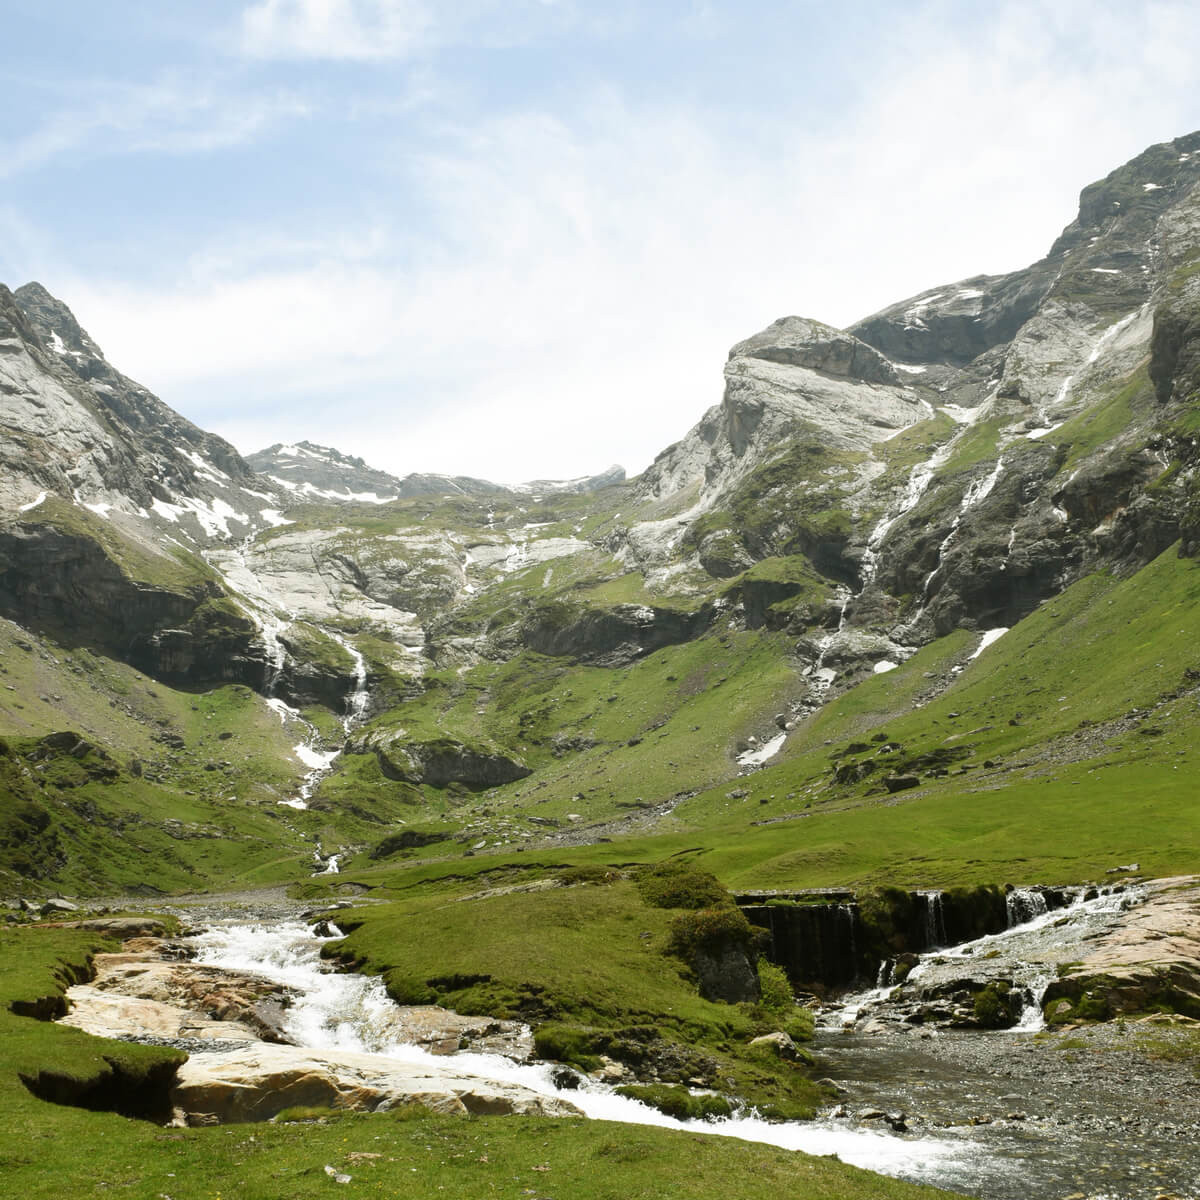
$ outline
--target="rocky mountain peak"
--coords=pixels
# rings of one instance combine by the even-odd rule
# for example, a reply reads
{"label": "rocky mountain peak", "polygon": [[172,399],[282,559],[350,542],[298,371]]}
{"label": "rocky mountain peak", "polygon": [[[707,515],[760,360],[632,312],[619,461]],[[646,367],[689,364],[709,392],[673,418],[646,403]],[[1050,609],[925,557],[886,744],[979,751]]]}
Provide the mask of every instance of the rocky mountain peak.
{"label": "rocky mountain peak", "polygon": [[567,480],[557,480],[543,479],[528,481],[515,487],[513,491],[528,494],[555,495],[582,494],[623,483],[626,478],[626,472],[620,464],[614,464],[605,470],[596,474]]}
{"label": "rocky mountain peak", "polygon": [[80,325],[67,305],[55,297],[40,282],[32,281],[16,289],[13,295],[15,301],[46,348],[60,356],[83,357],[102,360],[104,356],[99,347]]}
{"label": "rocky mountain peak", "polygon": [[896,384],[900,382],[895,367],[879,351],[851,334],[818,321],[795,316],[787,316],[777,320],[765,330],[737,344],[729,351],[728,359],[749,358],[806,368],[841,378],[854,379],[869,383]]}

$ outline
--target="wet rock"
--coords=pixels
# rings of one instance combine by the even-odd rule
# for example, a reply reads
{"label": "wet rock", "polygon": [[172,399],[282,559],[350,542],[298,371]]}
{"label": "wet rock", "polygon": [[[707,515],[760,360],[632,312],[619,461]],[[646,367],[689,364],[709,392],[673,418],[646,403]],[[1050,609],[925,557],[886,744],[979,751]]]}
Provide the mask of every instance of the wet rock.
{"label": "wet rock", "polygon": [[708,946],[697,949],[693,954],[691,965],[696,974],[701,995],[706,999],[734,1003],[757,1001],[761,995],[759,980],[755,966],[744,946],[730,942],[720,946]]}

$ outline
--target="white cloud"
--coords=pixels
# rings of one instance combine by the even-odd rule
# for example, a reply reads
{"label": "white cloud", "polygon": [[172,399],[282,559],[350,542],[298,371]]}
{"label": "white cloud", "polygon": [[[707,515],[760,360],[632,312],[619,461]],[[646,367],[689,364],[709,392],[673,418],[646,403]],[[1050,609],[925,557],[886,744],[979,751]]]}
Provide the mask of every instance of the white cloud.
{"label": "white cloud", "polygon": [[252,231],[198,254],[170,292],[65,280],[58,287],[118,366],[140,377],[188,416],[230,437],[244,450],[299,436],[330,443],[392,470],[442,470],[509,479],[582,474],[616,461],[638,470],[720,398],[720,366],[728,346],[790,311],[842,324],[930,286],[974,274],[1015,269],[1041,256],[1074,212],[1078,190],[1151,142],[1184,132],[1193,115],[1194,78],[1187,56],[1170,48],[1200,43],[1200,13],[1180,4],[1153,5],[1152,15],[1072,0],[1053,5],[1031,1],[1000,6],[966,36],[939,20],[940,5],[918,10],[893,68],[881,71],[855,111],[831,126],[798,104],[732,134],[705,109],[628,102],[614,92],[593,92],[569,110],[500,114],[445,128],[439,149],[413,161],[411,147],[395,150],[400,186],[436,217],[434,228],[407,229],[400,220],[329,232]]}
{"label": "white cloud", "polygon": [[433,23],[427,6],[414,0],[261,0],[244,11],[241,20],[241,50],[249,56],[263,58],[320,58],[365,60],[404,57],[421,45]]}
{"label": "white cloud", "polygon": [[173,153],[205,152],[249,142],[280,121],[302,117],[310,112],[308,103],[287,89],[252,94],[232,89],[215,80],[206,81],[167,74],[148,84],[103,84],[79,88],[70,106],[53,114],[41,126],[0,146],[0,179],[31,171],[65,155],[97,155],[146,151]]}

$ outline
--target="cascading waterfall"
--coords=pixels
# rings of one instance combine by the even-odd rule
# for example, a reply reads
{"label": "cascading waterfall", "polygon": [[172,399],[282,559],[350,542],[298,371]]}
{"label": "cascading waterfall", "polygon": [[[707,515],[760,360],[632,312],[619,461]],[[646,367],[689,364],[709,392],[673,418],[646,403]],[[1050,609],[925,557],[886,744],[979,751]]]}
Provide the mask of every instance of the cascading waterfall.
{"label": "cascading waterfall", "polygon": [[924,905],[924,937],[926,950],[942,947],[947,944],[944,908],[944,893],[940,891],[923,891],[918,893],[922,898]]}
{"label": "cascading waterfall", "polygon": [[839,606],[838,622],[834,632],[824,635],[817,644],[818,655],[811,672],[811,688],[821,696],[826,692],[836,676],[836,671],[824,665],[826,656],[844,627],[848,605],[853,597],[849,588],[840,587],[836,593]]}
{"label": "cascading waterfall", "polygon": [[912,468],[903,496],[895,508],[888,511],[872,529],[864,549],[860,573],[861,591],[866,589],[874,579],[878,570],[880,550],[887,535],[897,522],[914,509],[924,495],[938,469],[948,461],[955,439],[951,438],[928,459]]}
{"label": "cascading waterfall", "polygon": [[[1020,888],[1007,896],[1008,929],[948,948],[944,947],[945,925],[938,926],[942,892],[920,892],[926,899],[925,922],[926,938],[942,938],[941,946],[923,954],[905,978],[903,1002],[913,999],[909,984],[921,986],[940,974],[956,979],[966,964],[990,963],[1003,971],[995,977],[1010,978],[1023,1003],[1018,1023],[1006,1032],[1035,1032],[1044,1026],[1041,1004],[1047,985],[1057,977],[1057,963],[1078,956],[1078,948],[1096,929],[1105,927],[1119,913],[1139,902],[1145,894],[1138,888],[1080,889],[1064,891],[1065,907],[1051,908],[1043,889]],[[893,992],[890,960],[884,960],[873,987],[847,996],[820,1016],[817,1027],[834,1032],[850,1028],[866,1010],[885,1006]]]}
{"label": "cascading waterfall", "polygon": [[[1037,440],[1060,428],[1063,423],[1062,419],[1052,423],[1051,409],[1056,412],[1069,399],[1077,375],[1073,373],[1066,376],[1059,388],[1051,405],[1039,408],[1036,415],[1037,427],[1024,434],[1028,439]],[[1103,331],[1094,343],[1085,363],[1085,367],[1094,364],[1099,358],[1105,346],[1140,315],[1144,309],[1137,309],[1125,316]]]}
{"label": "cascading waterfall", "polygon": [[1048,913],[1048,904],[1045,894],[1038,889],[1026,888],[1016,888],[1006,895],[1007,922],[1008,929],[1024,924]]}
{"label": "cascading waterfall", "polygon": [[258,631],[265,651],[265,667],[262,693],[269,699],[273,697],[287,662],[287,651],[282,638],[288,622],[279,618],[274,601],[249,563],[247,554],[255,535],[250,535],[231,547],[235,560],[231,567],[227,561],[223,563],[221,554],[207,551],[202,555],[228,585],[240,608],[254,624]]}
{"label": "cascading waterfall", "polygon": [[987,497],[994,488],[1004,470],[1004,460],[1002,455],[997,461],[992,472],[982,479],[974,481],[964,492],[959,509],[946,536],[939,545],[936,564],[926,577],[923,585],[920,616],[929,601],[931,584],[944,564],[944,555],[956,537],[963,519],[967,512]]}
{"label": "cascading waterfall", "polygon": [[343,718],[343,726],[347,733],[364,718],[369,700],[369,695],[366,684],[367,671],[364,656],[348,639],[328,629],[324,632],[350,655],[354,663],[352,688],[346,699],[346,712]]}

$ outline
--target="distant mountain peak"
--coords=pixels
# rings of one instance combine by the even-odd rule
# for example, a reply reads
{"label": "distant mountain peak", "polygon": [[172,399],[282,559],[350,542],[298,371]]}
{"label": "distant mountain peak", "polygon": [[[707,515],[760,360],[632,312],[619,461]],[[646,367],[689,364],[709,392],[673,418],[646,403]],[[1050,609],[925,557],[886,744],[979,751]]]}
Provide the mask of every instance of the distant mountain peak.
{"label": "distant mountain peak", "polygon": [[248,456],[249,465],[300,500],[381,503],[417,496],[446,494],[477,495],[493,493],[530,495],[580,494],[625,481],[625,470],[617,464],[595,475],[565,480],[536,480],[509,486],[474,477],[433,473],[411,473],[401,478],[367,465],[364,459],[308,440],[275,444]]}

